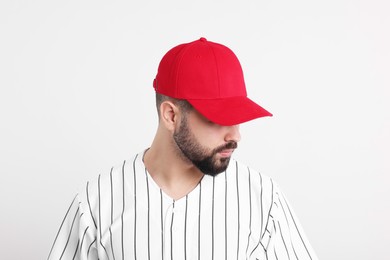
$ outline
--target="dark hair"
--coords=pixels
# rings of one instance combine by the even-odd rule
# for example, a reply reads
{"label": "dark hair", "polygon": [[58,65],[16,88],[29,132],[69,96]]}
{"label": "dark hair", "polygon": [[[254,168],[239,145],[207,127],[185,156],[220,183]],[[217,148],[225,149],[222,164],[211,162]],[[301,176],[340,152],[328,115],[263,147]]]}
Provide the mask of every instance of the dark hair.
{"label": "dark hair", "polygon": [[165,101],[170,101],[180,108],[180,109],[183,113],[187,113],[189,111],[193,109],[192,105],[187,101],[183,99],[178,99],[163,95],[156,92],[156,106],[159,118],[160,116],[160,105]]}

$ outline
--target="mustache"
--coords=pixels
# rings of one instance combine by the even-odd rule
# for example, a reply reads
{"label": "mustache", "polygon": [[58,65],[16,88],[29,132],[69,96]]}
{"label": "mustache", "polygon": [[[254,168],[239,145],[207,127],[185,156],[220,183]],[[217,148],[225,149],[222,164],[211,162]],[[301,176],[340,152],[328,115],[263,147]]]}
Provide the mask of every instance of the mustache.
{"label": "mustache", "polygon": [[227,149],[236,149],[238,146],[237,142],[233,141],[229,141],[229,142],[214,149],[214,153],[217,153]]}

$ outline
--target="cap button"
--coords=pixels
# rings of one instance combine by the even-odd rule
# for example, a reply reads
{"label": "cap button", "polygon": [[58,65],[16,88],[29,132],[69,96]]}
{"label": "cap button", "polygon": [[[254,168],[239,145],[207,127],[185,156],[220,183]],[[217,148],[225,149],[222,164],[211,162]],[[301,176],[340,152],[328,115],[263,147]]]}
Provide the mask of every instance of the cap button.
{"label": "cap button", "polygon": [[200,41],[205,42],[207,42],[207,39],[203,37],[202,38],[201,36]]}

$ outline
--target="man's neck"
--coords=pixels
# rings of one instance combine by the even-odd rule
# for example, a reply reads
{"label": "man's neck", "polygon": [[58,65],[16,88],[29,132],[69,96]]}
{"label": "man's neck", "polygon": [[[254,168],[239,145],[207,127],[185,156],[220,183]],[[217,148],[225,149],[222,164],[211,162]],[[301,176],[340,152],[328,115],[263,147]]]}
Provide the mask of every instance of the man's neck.
{"label": "man's neck", "polygon": [[177,200],[185,196],[193,190],[198,184],[204,175],[203,173],[190,162],[181,157],[176,149],[179,149],[171,144],[166,143],[166,140],[162,141],[155,139],[151,147],[145,152],[143,160],[146,168],[153,179],[162,190],[173,199]]}

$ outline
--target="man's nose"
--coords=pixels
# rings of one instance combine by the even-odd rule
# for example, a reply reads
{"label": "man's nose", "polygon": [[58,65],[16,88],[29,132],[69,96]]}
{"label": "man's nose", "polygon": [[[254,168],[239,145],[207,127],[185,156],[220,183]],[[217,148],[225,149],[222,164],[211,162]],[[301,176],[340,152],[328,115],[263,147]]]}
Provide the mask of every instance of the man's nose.
{"label": "man's nose", "polygon": [[239,129],[239,125],[234,125],[232,126],[226,126],[227,130],[225,138],[225,141],[230,142],[228,141],[232,141],[239,142],[241,139],[240,131]]}

